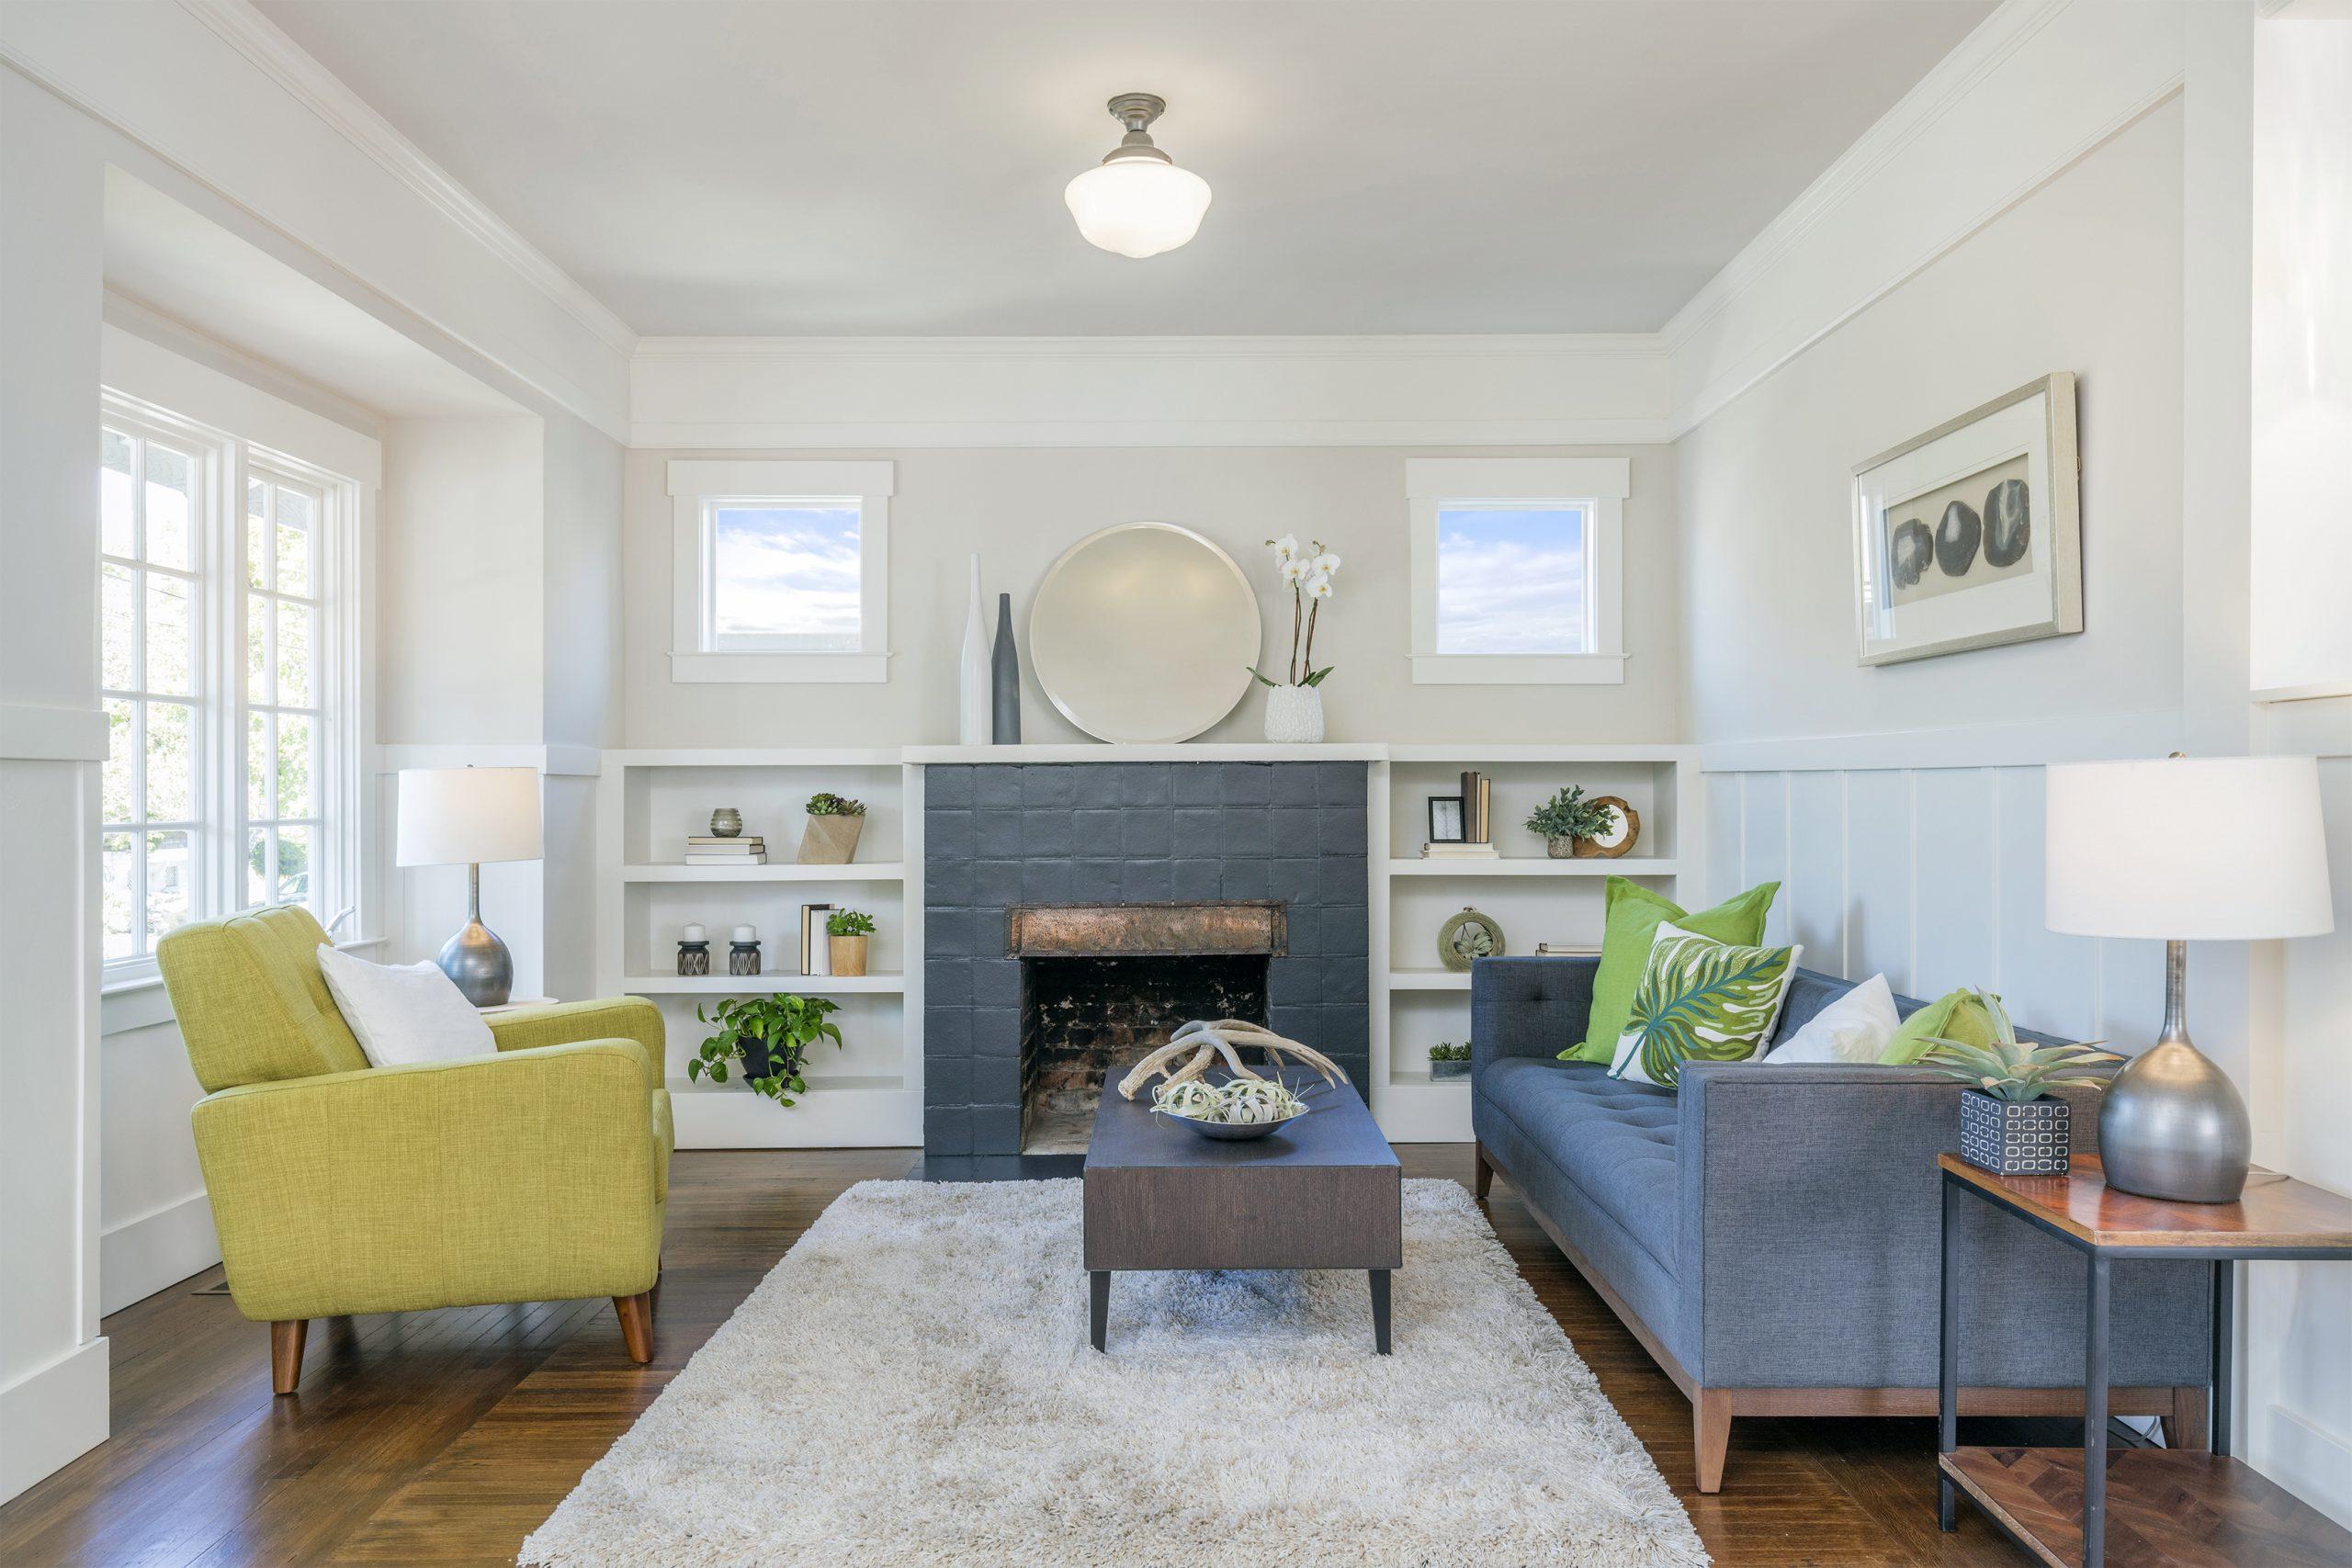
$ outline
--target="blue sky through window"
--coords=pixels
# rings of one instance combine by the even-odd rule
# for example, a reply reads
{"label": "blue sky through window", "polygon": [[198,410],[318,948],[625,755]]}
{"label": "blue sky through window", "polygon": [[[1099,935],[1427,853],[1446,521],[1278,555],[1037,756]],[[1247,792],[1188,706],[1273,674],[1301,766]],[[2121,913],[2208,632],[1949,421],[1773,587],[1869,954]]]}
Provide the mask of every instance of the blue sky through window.
{"label": "blue sky through window", "polygon": [[718,507],[714,518],[713,634],[718,638],[780,638],[809,649],[856,651],[862,632],[860,511],[854,502]]}
{"label": "blue sky through window", "polygon": [[1586,652],[1586,510],[1573,506],[1514,509],[1440,506],[1438,515],[1436,653],[1442,655],[1554,656]]}

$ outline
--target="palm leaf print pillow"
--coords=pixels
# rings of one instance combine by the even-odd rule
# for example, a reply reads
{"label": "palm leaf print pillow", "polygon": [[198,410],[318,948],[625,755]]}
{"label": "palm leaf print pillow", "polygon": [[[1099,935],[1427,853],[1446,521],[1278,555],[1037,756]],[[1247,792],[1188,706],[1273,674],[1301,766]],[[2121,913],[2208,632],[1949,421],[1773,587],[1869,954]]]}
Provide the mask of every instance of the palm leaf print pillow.
{"label": "palm leaf print pillow", "polygon": [[1667,923],[1658,926],[1629,1016],[1609,1070],[1611,1077],[1674,1089],[1684,1060],[1742,1060],[1754,1056],[1770,1039],[1793,976],[1801,947],[1730,946]]}

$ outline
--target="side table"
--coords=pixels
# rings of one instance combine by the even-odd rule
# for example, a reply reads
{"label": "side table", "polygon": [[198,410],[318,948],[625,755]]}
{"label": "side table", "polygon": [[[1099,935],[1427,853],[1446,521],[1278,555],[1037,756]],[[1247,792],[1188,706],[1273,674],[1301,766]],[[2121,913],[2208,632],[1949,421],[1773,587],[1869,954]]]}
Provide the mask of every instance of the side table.
{"label": "side table", "polygon": [[[1939,1523],[1947,1532],[1956,1528],[1956,1494],[1963,1492],[2019,1545],[2053,1568],[2102,1568],[2102,1564],[2352,1562],[2352,1534],[2231,1456],[2230,1396],[2233,1265],[2244,1260],[2352,1260],[2352,1200],[2269,1173],[2258,1173],[2236,1203],[2202,1205],[2144,1198],[2109,1189],[2097,1157],[2076,1155],[2067,1176],[2000,1177],[1944,1153],[1939,1159],[1942,1180]],[[2087,1267],[2083,1449],[1962,1447],[1957,1445],[1957,1337],[1953,1217],[1962,1194],[1972,1194],[2084,1252]],[[2209,1261],[2211,1267],[2212,1329],[2211,1452],[2151,1448],[2108,1450],[2109,1279],[2113,1260],[2139,1258]]]}

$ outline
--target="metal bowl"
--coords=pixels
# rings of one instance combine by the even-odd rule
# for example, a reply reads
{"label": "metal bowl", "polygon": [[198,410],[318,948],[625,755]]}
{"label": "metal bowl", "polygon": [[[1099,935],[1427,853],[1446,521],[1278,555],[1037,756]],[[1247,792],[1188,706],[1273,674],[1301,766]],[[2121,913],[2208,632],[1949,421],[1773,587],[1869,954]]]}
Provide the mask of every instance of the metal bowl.
{"label": "metal bowl", "polygon": [[1235,1141],[1260,1138],[1309,1114],[1306,1110],[1281,1121],[1250,1122],[1212,1122],[1182,1116],[1175,1112],[1155,1109],[1153,1114],[1165,1117],[1204,1137],[1227,1141]]}

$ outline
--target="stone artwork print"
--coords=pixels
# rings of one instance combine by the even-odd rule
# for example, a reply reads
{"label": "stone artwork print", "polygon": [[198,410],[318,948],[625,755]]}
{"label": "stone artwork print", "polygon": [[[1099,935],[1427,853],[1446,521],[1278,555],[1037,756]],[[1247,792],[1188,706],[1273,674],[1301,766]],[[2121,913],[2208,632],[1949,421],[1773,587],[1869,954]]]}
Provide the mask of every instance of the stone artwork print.
{"label": "stone artwork print", "polygon": [[1767,1043],[1793,975],[1800,949],[1727,945],[1666,922],[1659,925],[1609,1076],[1630,1081],[1676,1088],[1683,1060],[1746,1060]]}
{"label": "stone artwork print", "polygon": [[722,1564],[977,1568],[1010,1563],[1106,1565],[1490,1563],[1694,1568],[1709,1560],[1681,1505],[1458,1183],[1406,1181],[1404,1267],[1394,1275],[1395,1354],[1373,1354],[1362,1271],[1118,1273],[1106,1354],[1089,1348],[1079,1180],[978,1183],[862,1182],[835,1201],[526,1543],[519,1561],[541,1568],[689,1568]]}
{"label": "stone artwork print", "polygon": [[1883,508],[1889,535],[1890,603],[1897,606],[2030,572],[2030,500],[2028,484],[2028,459],[2021,455]]}

